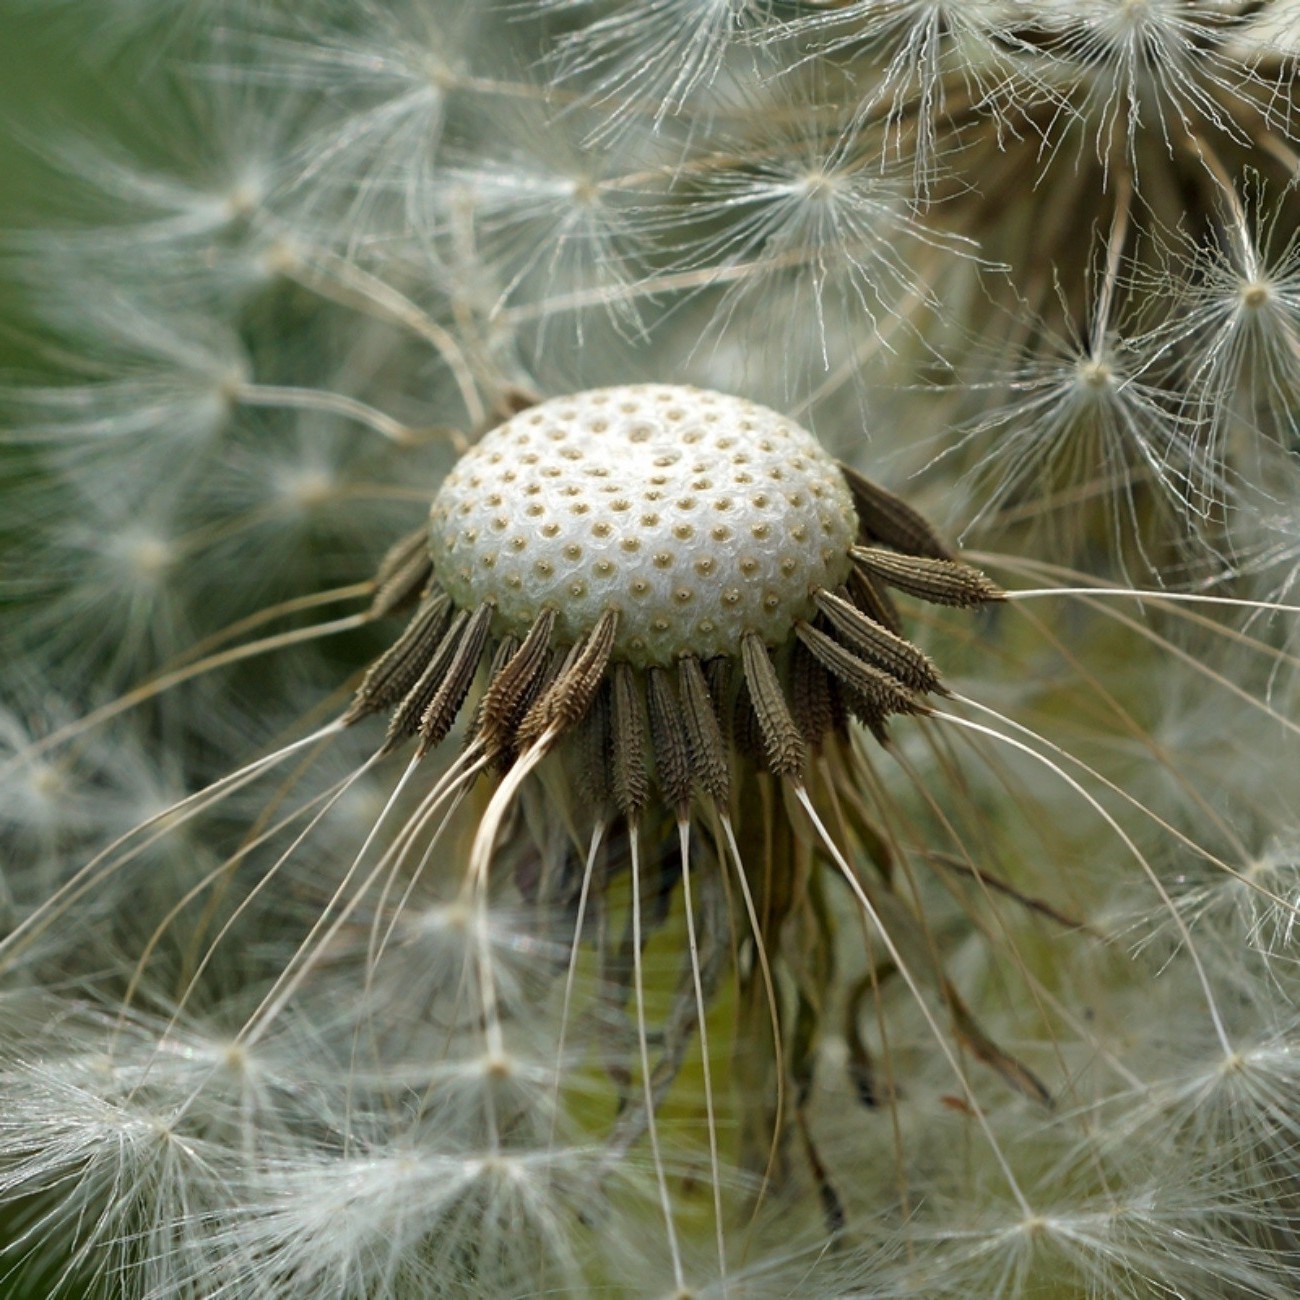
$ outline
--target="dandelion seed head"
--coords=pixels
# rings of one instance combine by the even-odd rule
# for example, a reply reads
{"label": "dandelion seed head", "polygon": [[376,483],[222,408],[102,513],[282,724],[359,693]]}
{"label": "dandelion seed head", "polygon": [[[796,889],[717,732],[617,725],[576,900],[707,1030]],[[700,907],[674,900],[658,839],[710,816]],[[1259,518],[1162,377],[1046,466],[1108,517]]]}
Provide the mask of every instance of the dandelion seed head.
{"label": "dandelion seed head", "polygon": [[1242,306],[1251,310],[1257,310],[1267,305],[1272,297],[1272,291],[1267,283],[1253,281],[1242,286],[1240,290],[1240,298]]}
{"label": "dandelion seed head", "polygon": [[1300,928],[1300,846],[1294,829],[1270,837],[1263,847],[1230,871],[1217,866],[1179,879],[1176,897],[1179,912],[1208,939],[1217,940],[1230,961],[1238,964],[1250,955],[1262,955],[1277,978],[1289,983],[1295,966],[1294,943]]}
{"label": "dandelion seed head", "polygon": [[1112,365],[1103,360],[1088,357],[1080,360],[1077,367],[1077,374],[1081,384],[1088,388],[1099,390],[1114,387],[1115,375]]}
{"label": "dandelion seed head", "polygon": [[[549,943],[526,925],[526,918],[499,906],[485,913],[460,897],[447,900],[406,901],[396,921],[392,949],[372,978],[366,1011],[397,1023],[407,1023],[412,1015],[434,1014],[453,1024],[472,1017],[485,967],[496,997],[507,1007],[524,1009],[535,995],[540,973],[562,966],[566,954],[557,943]],[[495,1077],[484,1058],[476,1056],[473,1062],[449,1061],[444,1081],[454,1078],[483,1079]],[[516,1078],[523,1072],[516,1064],[513,1070]]]}
{"label": "dandelion seed head", "polygon": [[[1231,1190],[1240,1207],[1249,1196],[1263,1192],[1252,1231],[1265,1233],[1271,1215],[1278,1227],[1291,1217],[1281,1204],[1268,1202],[1282,1186],[1294,1186],[1299,1172],[1296,1147],[1296,1101],[1300,1087],[1300,1055],[1296,1052],[1294,1018],[1283,997],[1261,998],[1263,984],[1251,985],[1253,1001],[1273,1004],[1263,1015],[1273,1026],[1242,1033],[1228,1051],[1218,1043],[1188,1057],[1164,1078],[1151,1081],[1134,1094],[1123,1094],[1106,1105],[1107,1124],[1097,1130],[1105,1151],[1118,1160],[1142,1159],[1148,1151],[1174,1149],[1193,1160],[1204,1176]],[[1249,1016],[1262,1010],[1257,1006],[1245,1011]]]}
{"label": "dandelion seed head", "polygon": [[[523,1294],[526,1284],[545,1273],[570,1288],[579,1274],[570,1241],[574,1229],[552,1181],[574,1163],[571,1156],[513,1157],[494,1152],[468,1156],[448,1156],[423,1150],[383,1146],[353,1157],[318,1165],[296,1160],[275,1173],[275,1210],[233,1218],[225,1232],[231,1252],[247,1259],[270,1258],[294,1294],[332,1294],[341,1296],[429,1294],[454,1283],[453,1294]],[[223,1294],[246,1294],[258,1275],[236,1276]]]}
{"label": "dandelion seed head", "polygon": [[725,395],[675,385],[639,385],[596,390],[544,403],[507,421],[462,459],[440,490],[432,508],[431,539],[435,573],[463,609],[494,601],[498,633],[523,636],[545,606],[557,608],[560,633],[577,640],[611,607],[621,614],[615,652],[633,662],[670,664],[686,651],[705,658],[733,651],[746,631],[758,632],[770,646],[787,641],[792,624],[814,613],[813,592],[844,582],[857,523],[852,497],[837,467],[809,434],[775,411]]}
{"label": "dandelion seed head", "polygon": [[[38,758],[15,764],[15,769],[0,787],[0,820],[11,826],[34,827],[52,825],[59,820],[63,808],[74,787],[68,770],[55,761]],[[11,722],[9,718],[0,715],[0,726]],[[16,726],[12,734],[23,735]],[[12,747],[6,743],[0,753]]]}
{"label": "dandelion seed head", "polygon": [[327,468],[314,465],[285,467],[276,484],[277,494],[286,505],[296,513],[308,513],[327,502],[338,490],[339,485]]}
{"label": "dandelion seed head", "polygon": [[151,586],[162,580],[177,560],[176,548],[169,539],[147,529],[131,528],[110,540],[110,549],[120,564],[124,575],[140,586]]}

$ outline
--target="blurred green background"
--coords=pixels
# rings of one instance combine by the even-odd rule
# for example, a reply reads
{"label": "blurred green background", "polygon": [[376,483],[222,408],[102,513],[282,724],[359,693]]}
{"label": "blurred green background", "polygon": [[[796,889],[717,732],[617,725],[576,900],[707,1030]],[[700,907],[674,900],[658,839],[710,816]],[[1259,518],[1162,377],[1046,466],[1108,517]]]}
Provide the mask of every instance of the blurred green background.
{"label": "blurred green background", "polygon": [[103,31],[87,33],[85,18],[89,11],[78,5],[40,0],[21,4],[0,0],[0,371],[30,362],[31,352],[22,334],[20,297],[14,286],[4,234],[16,227],[38,226],[47,207],[48,174],[42,171],[38,139],[53,127],[91,129],[111,111],[109,106],[122,94],[112,88],[128,85],[139,73],[139,58],[124,50],[102,67],[95,67],[89,56]]}

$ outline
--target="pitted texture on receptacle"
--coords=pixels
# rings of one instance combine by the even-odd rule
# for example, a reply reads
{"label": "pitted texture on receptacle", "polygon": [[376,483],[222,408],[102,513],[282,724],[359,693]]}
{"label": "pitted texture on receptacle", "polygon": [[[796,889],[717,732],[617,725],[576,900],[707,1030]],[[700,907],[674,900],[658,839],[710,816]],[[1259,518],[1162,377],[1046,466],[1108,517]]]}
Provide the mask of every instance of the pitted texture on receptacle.
{"label": "pitted texture on receptacle", "polygon": [[430,544],[436,578],[458,607],[495,606],[493,634],[524,636],[544,607],[556,609],[558,641],[577,642],[612,608],[620,613],[614,656],[640,666],[674,663],[684,653],[703,658],[734,653],[746,631],[756,633],[770,646],[786,642],[793,624],[816,615],[813,592],[845,582],[860,521],[842,473],[810,434],[779,413],[739,398],[678,385],[635,385],[595,390],[548,401],[507,420],[460,460],[437,494],[431,511]]}

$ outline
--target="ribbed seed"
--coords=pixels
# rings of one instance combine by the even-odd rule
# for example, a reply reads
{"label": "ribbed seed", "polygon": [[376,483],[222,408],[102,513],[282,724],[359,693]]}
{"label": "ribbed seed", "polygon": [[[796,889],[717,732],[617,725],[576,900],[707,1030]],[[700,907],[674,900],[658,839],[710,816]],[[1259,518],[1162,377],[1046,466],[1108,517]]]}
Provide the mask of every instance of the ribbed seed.
{"label": "ribbed seed", "polygon": [[569,666],[578,649],[574,646],[562,653],[559,647],[548,647],[544,659],[544,663],[535,685],[526,693],[525,706],[519,714],[521,718],[538,698],[542,696],[554,683],[565,668]]}
{"label": "ribbed seed", "polygon": [[791,702],[793,715],[802,735],[808,744],[815,747],[820,745],[827,732],[841,729],[844,721],[842,704],[836,697],[836,684],[830,675],[803,642],[796,639],[790,654]]}
{"label": "ribbed seed", "polygon": [[577,755],[575,777],[578,796],[585,805],[598,810],[602,809],[610,802],[611,792],[610,770],[611,748],[611,681],[607,676],[602,679],[589,708],[579,724],[575,735]]}
{"label": "ribbed seed", "polygon": [[765,742],[761,725],[751,697],[747,681],[742,672],[735,695],[732,711],[730,732],[735,751],[761,766],[766,763]]}
{"label": "ribbed seed", "polygon": [[695,788],[724,807],[730,799],[730,770],[726,748],[700,662],[695,656],[685,656],[680,659],[678,667],[680,694],[687,731],[693,781]]}
{"label": "ribbed seed", "polygon": [[730,706],[731,696],[731,660],[725,656],[715,656],[704,664],[704,674],[721,733],[725,742],[730,742],[732,718]]}
{"label": "ribbed seed", "polygon": [[583,647],[580,642],[562,651],[557,647],[548,655],[544,677],[530,704],[521,716],[516,735],[516,747],[521,750],[540,736],[545,729],[545,720],[553,698],[552,691],[576,667]]}
{"label": "ribbed seed", "polygon": [[801,778],[805,760],[805,749],[800,731],[793,718],[767,649],[761,637],[749,631],[742,638],[742,660],[748,692],[763,735],[765,757],[768,768],[776,775],[797,779]]}
{"label": "ribbed seed", "polygon": [[861,691],[832,675],[832,684],[838,692],[845,711],[868,729],[882,746],[886,746],[890,740],[888,725],[890,714],[876,698],[865,695]]}
{"label": "ribbed seed", "polygon": [[637,817],[647,804],[649,796],[649,777],[646,766],[645,731],[641,700],[634,671],[626,662],[615,663],[612,672],[612,792],[615,805],[624,816],[631,820]]}
{"label": "ribbed seed", "polygon": [[897,635],[902,635],[903,623],[900,615],[884,586],[862,570],[855,567],[850,572],[846,585],[852,603],[867,616]]}
{"label": "ribbed seed", "polygon": [[[517,653],[520,645],[518,638],[512,635],[508,635],[497,644],[488,668],[487,677],[488,689],[499,678]],[[476,705],[472,719],[466,730],[467,741],[480,737],[483,725],[487,696],[485,692]]]}
{"label": "ribbed seed", "polygon": [[450,615],[450,600],[440,592],[416,612],[398,639],[368,670],[343,718],[347,725],[369,715],[392,707],[403,698],[423,673],[446,631]]}
{"label": "ribbed seed", "polygon": [[666,670],[656,666],[647,670],[647,700],[652,744],[660,793],[664,803],[680,813],[689,805],[691,790],[690,752],[685,722]]}
{"label": "ribbed seed", "polygon": [[871,539],[909,555],[952,560],[952,553],[924,517],[904,501],[853,469],[841,463],[839,467],[854,498],[863,528]]}
{"label": "ribbed seed", "polygon": [[456,615],[418,678],[396,706],[391,717],[383,748],[388,752],[417,732],[423,715],[436,693],[456,653],[470,617],[467,612],[461,611]]}
{"label": "ribbed seed", "polygon": [[383,617],[415,598],[430,581],[433,569],[427,528],[422,526],[400,539],[386,552],[379,565],[374,578],[375,590],[368,613],[371,618]]}
{"label": "ribbed seed", "polygon": [[801,622],[796,625],[796,634],[813,654],[849,691],[857,694],[882,714],[928,712],[928,708],[891,676],[864,662],[834,639],[808,624]]}
{"label": "ribbed seed", "polygon": [[515,748],[515,734],[520,719],[530,703],[550,661],[550,641],[556,617],[555,610],[547,608],[539,614],[518,650],[501,670],[491,679],[480,707],[480,737],[490,754],[510,752]]}
{"label": "ribbed seed", "polygon": [[619,613],[615,610],[607,610],[584,643],[582,651],[573,667],[563,679],[558,681],[552,689],[555,697],[550,710],[562,720],[562,725],[573,725],[585,714],[607,670],[617,631]]}
{"label": "ribbed seed", "polygon": [[814,599],[821,612],[849,647],[868,661],[889,674],[910,690],[922,693],[938,692],[946,695],[937,667],[925,653],[906,639],[895,635],[866,617],[849,602],[823,589],[815,594]]}
{"label": "ribbed seed", "polygon": [[1005,593],[979,570],[959,562],[906,555],[880,548],[855,546],[851,550],[852,559],[870,574],[909,594],[935,604],[967,608],[1005,599]]}
{"label": "ribbed seed", "polygon": [[471,687],[486,645],[493,614],[492,606],[486,604],[479,607],[470,619],[440,684],[420,719],[419,729],[421,754],[440,743],[450,730]]}
{"label": "ribbed seed", "polygon": [[520,744],[527,745],[548,731],[562,733],[578,723],[584,716],[607,669],[617,630],[618,614],[616,610],[607,610],[592,631],[570,657],[553,682],[538,698],[522,719],[520,726]]}

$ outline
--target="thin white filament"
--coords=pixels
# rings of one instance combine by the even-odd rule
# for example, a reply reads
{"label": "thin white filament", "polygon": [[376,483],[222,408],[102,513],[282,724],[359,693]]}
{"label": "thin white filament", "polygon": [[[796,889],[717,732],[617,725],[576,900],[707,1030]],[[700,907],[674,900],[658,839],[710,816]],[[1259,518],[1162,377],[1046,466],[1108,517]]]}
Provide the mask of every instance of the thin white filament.
{"label": "thin white filament", "polygon": [[489,1054],[497,1058],[504,1054],[504,1039],[501,1029],[491,957],[487,937],[488,931],[487,888],[492,853],[506,812],[524,781],[546,755],[556,733],[549,728],[529,749],[519,756],[494,793],[477,828],[471,848],[467,884],[474,897],[478,919],[478,951],[486,1037]]}
{"label": "thin white filament", "polygon": [[[391,864],[376,910],[376,917],[371,929],[363,994],[363,1005],[369,1005],[378,968],[392,933],[410,895],[427,866],[432,853],[457,812],[468,791],[467,781],[471,773],[466,773],[465,779],[457,782],[455,788],[450,790],[451,806],[439,823],[417,870],[413,873],[378,946],[374,943],[379,919],[393,882],[401,866],[403,855],[390,849],[379,865]],[[354,1028],[351,1059],[344,1103],[344,1113],[351,1117],[355,1079],[359,1054],[358,1046],[363,1024],[359,1019]],[[437,809],[437,803],[426,800],[421,809],[420,830]],[[351,1147],[352,1133],[350,1123],[344,1135],[345,1145]]]}
{"label": "thin white filament", "polygon": [[[553,1150],[560,1106],[560,1082],[575,983],[581,937],[583,932],[596,860],[607,826],[606,820],[597,821],[593,830],[584,866],[574,927],[574,934],[568,961],[562,1001],[561,1018],[556,1048],[555,1081],[552,1096],[552,1113],[547,1150]],[[635,835],[635,824],[630,825],[630,834]]]}
{"label": "thin white filament", "polygon": [[646,1024],[642,954],[641,890],[638,834],[634,832],[631,837],[631,896],[633,941],[634,987],[637,1017],[637,1029],[648,1134],[665,1223],[675,1282],[679,1295],[686,1292],[685,1276],[677,1237],[666,1173],[660,1148]]}
{"label": "thin white filament", "polygon": [[259,610],[225,626],[191,645],[168,661],[163,670],[178,668],[207,655],[226,642],[281,617],[372,595],[376,589],[376,583],[371,579],[282,601]]}
{"label": "thin white filament", "polygon": [[[430,818],[444,799],[452,783],[461,786],[481,771],[488,760],[481,754],[481,747],[475,744],[457,758],[423,799],[385,853],[385,860],[392,859],[396,869],[427,826]],[[380,920],[385,908],[396,872],[391,873],[380,894],[368,944],[367,960],[369,969],[376,966],[386,949],[398,920],[427,865],[432,851],[445,825],[445,819],[407,883],[390,920],[381,937],[379,933]]]}
{"label": "thin white filament", "polygon": [[[1294,734],[1300,735],[1300,726],[1226,677],[1211,671],[1195,657],[1144,625],[1117,612],[1108,615],[1146,640],[1155,644],[1251,707],[1263,713]],[[1008,598],[1049,595],[1071,595],[1082,598],[1085,604],[1093,605],[1095,597],[1119,594],[1155,602],[1172,598],[1158,592],[1145,592],[1134,589],[1098,588],[1072,588],[1038,589],[1025,592],[1008,592]],[[1173,597],[1188,602],[1220,603],[1268,610],[1300,612],[1300,607],[1264,602],[1250,602],[1225,598],[1205,597],[1187,593],[1174,593]]]}
{"label": "thin white filament", "polygon": [[[25,763],[123,713],[139,704],[217,667],[223,667],[263,653],[336,633],[357,629],[372,620],[365,611],[334,620],[264,638],[185,665],[146,682],[35,742],[0,767],[0,779]],[[313,734],[313,738],[340,728],[337,723]]]}
{"label": "thin white filament", "polygon": [[373,757],[360,768],[316,795],[257,836],[241,846],[239,850],[214,868],[180,897],[159,923],[138,958],[131,978],[121,1000],[122,1007],[115,1024],[114,1037],[120,1033],[151,954],[173,922],[192,901],[200,896],[252,852],[320,805],[324,804],[286,851],[263,875],[212,940],[181,995],[169,1021],[167,1032],[173,1030],[211,955],[230,927],[269,883],[311,830],[353,784],[375,762]]}
{"label": "thin white filament", "polygon": [[388,284],[345,259],[318,247],[301,247],[291,238],[278,261],[278,268],[307,288],[326,298],[399,323],[430,343],[441,356],[453,377],[472,423],[480,426],[486,418],[486,410],[478,392],[472,369],[456,337],[418,308],[415,303]]}
{"label": "thin white filament", "polygon": [[688,943],[698,1022],[706,1118],[709,1142],[714,1217],[720,1279],[725,1291],[727,1274],[719,1149],[706,1016],[707,1012],[703,990],[690,873],[690,819],[683,818],[677,823]]}
{"label": "thin white filament", "polygon": [[[1009,953],[1026,987],[1041,1011],[1044,1005],[1051,1007],[1125,1082],[1134,1087],[1142,1086],[1140,1079],[1094,1035],[1086,1024],[1078,1018],[1070,1008],[1037,978],[1016,947],[1007,928],[1001,907],[995,905],[993,891],[982,873],[977,868],[951,820],[927,787],[916,767],[898,750],[893,755],[917,792],[958,849],[978,889],[996,920],[998,931],[1005,942],[1002,950]],[[990,945],[996,945],[997,939],[992,933],[985,933]]]}
{"label": "thin white filament", "polygon": [[[411,760],[350,866],[310,931],[236,1039],[240,1043],[254,1044],[296,992],[328,945],[359,905],[373,884],[387,869],[396,851],[395,844],[385,851],[353,896],[323,932],[322,928],[360,866],[370,846],[393,808],[422,757],[418,752]],[[426,799],[427,816],[431,816],[436,807],[472,779],[478,769],[460,770],[467,756],[463,756],[439,782],[435,790],[436,798]],[[315,947],[315,954],[302,961],[303,953],[309,953],[319,934],[320,940]]]}
{"label": "thin white filament", "polygon": [[[1136,860],[1169,912],[1185,944],[1204,995],[1215,1032],[1226,1057],[1233,1055],[1233,1050],[1215,1000],[1209,980],[1184,919],[1177,909],[1158,876],[1138,847],[1113,817],[1092,794],[1058,765],[1026,744],[983,724],[951,714],[936,710],[932,716],[986,735],[1031,757],[1054,773],[1085,799],[1094,810],[1110,827]],[[992,709],[969,700],[962,700],[1003,721],[1008,721]]]}
{"label": "thin white filament", "polygon": [[[240,903],[214,936],[180,995],[169,1021],[168,1029],[174,1028],[220,945],[231,929],[259,895],[274,879],[285,864],[321,821],[351,787],[378,759],[373,755],[363,766],[339,783],[326,794],[324,804]],[[148,948],[140,960],[123,1005],[124,1011],[130,1001],[148,955]],[[202,1092],[199,1087],[179,1113],[184,1113]],[[151,1059],[149,1069],[161,1053],[161,1048]],[[132,1091],[132,1097],[144,1081],[143,1077]],[[232,864],[224,863],[222,870]],[[118,1028],[123,1023],[119,1017]],[[298,815],[304,810],[299,810],[294,816]],[[211,1074],[219,1067],[214,1066]],[[156,937],[149,944],[156,942]]]}
{"label": "thin white filament", "polygon": [[[1182,603],[1214,605],[1254,609],[1262,611],[1300,613],[1300,606],[1278,602],[1211,596],[1194,593],[1169,592],[1164,590],[1098,586],[1094,587],[1067,587],[1014,589],[1004,592],[1007,601],[1055,596],[1121,597],[1154,603]],[[966,553],[970,559],[981,558],[973,553]]]}
{"label": "thin white filament", "polygon": [[1300,907],[1272,891],[1240,869],[1220,857],[1179,829],[1103,773],[1051,740],[1011,717],[964,695],[953,693],[951,698],[996,717],[999,721],[1029,737],[1100,783],[1202,859],[1260,897],[1300,918]]}
{"label": "thin white filament", "polygon": [[[178,826],[183,825],[229,794],[252,782],[265,771],[277,765],[296,751],[342,730],[343,723],[335,721],[303,738],[250,763],[162,810],[125,832],[97,854],[47,899],[41,908],[13,929],[0,943],[0,955],[7,954],[17,940],[26,936],[29,942],[38,937],[62,914],[55,904],[72,904]],[[96,869],[135,836],[160,822],[164,823],[128,854],[110,862],[104,873],[95,876]],[[26,947],[26,943],[17,948],[16,956]]]}
{"label": "thin white filament", "polygon": [[[729,816],[719,813],[719,819],[738,880],[755,945],[756,959],[760,968],[773,1036],[774,1056],[777,1063],[776,1090],[776,1109],[773,1128],[773,1140],[764,1177],[764,1190],[769,1182],[774,1168],[785,1115],[785,1050],[774,981],[757,912],[740,852]],[[756,1214],[761,1202],[761,1195],[754,1208]]]}
{"label": "thin white filament", "polygon": [[968,1104],[985,1135],[994,1158],[1024,1215],[1031,1218],[1033,1212],[1000,1146],[984,1111],[977,1099],[966,1075],[929,1007],[914,975],[853,871],[819,817],[805,788],[800,784],[791,784],[792,791],[810,819],[822,842],[867,916],[881,937],[882,942],[909,989],[939,1048],[951,1067]]}
{"label": "thin white filament", "polygon": [[405,424],[358,400],[339,394],[307,388],[248,383],[240,385],[235,394],[236,399],[243,404],[260,407],[273,407],[316,411],[348,417],[399,445],[410,445],[416,441],[414,431]]}
{"label": "thin white filament", "polygon": [[326,923],[338,900],[343,896],[385,821],[397,802],[420,760],[418,753],[410,761],[351,864],[319,917],[280,976],[251,1016],[237,1037],[237,1041],[251,1045],[257,1041],[292,997],[315,964],[311,959],[300,961],[301,954],[309,951],[319,935],[321,939],[315,950],[319,955],[331,936],[336,933],[359,903],[369,885],[383,866],[383,858],[364,885],[326,928]]}

